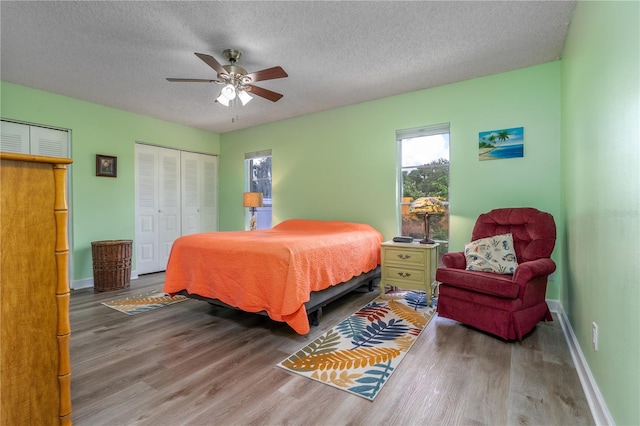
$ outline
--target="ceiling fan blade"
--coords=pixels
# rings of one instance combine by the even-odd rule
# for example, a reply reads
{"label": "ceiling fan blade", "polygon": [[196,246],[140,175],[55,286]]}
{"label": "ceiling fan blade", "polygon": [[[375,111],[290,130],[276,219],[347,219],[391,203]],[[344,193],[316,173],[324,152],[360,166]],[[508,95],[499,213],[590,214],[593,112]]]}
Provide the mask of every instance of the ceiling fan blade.
{"label": "ceiling fan blade", "polygon": [[254,82],[275,79],[281,78],[288,77],[288,74],[280,66],[276,66],[271,68],[262,70],[247,74],[246,76],[250,78]]}
{"label": "ceiling fan blade", "polygon": [[166,78],[167,81],[174,82],[199,82],[214,83],[218,80],[204,79],[194,79],[176,78]]}
{"label": "ceiling fan blade", "polygon": [[249,93],[259,96],[274,102],[278,101],[284,95],[262,88],[257,86],[249,85],[248,88],[250,88]]}
{"label": "ceiling fan blade", "polygon": [[212,56],[200,53],[195,53],[196,57],[197,56],[203,61],[216,71],[218,74],[227,75],[228,73],[218,61],[214,58]]}

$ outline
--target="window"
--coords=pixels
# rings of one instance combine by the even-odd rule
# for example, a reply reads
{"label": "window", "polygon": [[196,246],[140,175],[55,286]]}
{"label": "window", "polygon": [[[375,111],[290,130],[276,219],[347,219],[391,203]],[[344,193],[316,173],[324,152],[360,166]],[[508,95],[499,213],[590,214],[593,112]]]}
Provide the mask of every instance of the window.
{"label": "window", "polygon": [[[246,184],[246,192],[261,192],[263,195],[263,207],[256,208],[257,229],[269,229],[272,225],[272,178],[271,155],[271,150],[263,150],[265,151],[254,152],[245,154]],[[251,217],[251,212],[246,208],[245,224],[248,230],[249,221]]]}
{"label": "window", "polygon": [[398,144],[398,180],[399,186],[398,195],[399,221],[398,228],[401,235],[411,236],[415,239],[423,239],[425,235],[425,224],[423,218],[410,213],[411,202],[423,197],[435,197],[442,201],[446,212],[441,215],[432,215],[429,219],[429,237],[442,245],[439,253],[444,253],[448,244],[449,234],[449,123],[439,125],[396,131],[396,137]]}

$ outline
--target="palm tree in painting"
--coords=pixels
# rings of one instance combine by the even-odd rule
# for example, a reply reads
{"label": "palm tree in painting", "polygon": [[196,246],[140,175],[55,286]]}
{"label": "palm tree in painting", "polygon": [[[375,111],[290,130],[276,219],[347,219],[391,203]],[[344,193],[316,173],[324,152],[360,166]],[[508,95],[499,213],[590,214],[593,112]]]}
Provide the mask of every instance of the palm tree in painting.
{"label": "palm tree in painting", "polygon": [[482,142],[480,142],[480,148],[495,148],[496,139],[496,135],[492,133],[488,137],[486,136],[482,138]]}
{"label": "palm tree in painting", "polygon": [[496,139],[497,139],[501,142],[500,143],[507,141],[511,136],[511,135],[508,130],[504,129],[506,130],[499,130],[501,131],[497,132]]}
{"label": "palm tree in painting", "polygon": [[491,133],[488,137],[486,136],[482,138],[482,142],[480,142],[480,148],[491,148],[484,154],[487,154],[493,151],[499,147],[502,143],[510,139],[511,135],[508,130],[504,129],[499,131],[495,133]]}

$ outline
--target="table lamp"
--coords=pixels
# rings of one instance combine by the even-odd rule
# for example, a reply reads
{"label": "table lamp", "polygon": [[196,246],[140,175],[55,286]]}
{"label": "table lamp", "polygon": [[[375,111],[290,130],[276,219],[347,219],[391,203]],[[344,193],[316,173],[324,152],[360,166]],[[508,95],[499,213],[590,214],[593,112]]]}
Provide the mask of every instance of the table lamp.
{"label": "table lamp", "polygon": [[250,230],[257,230],[257,220],[255,214],[257,207],[263,207],[263,194],[260,192],[245,192],[244,194],[243,207],[249,207],[252,215],[250,221]]}
{"label": "table lamp", "polygon": [[412,202],[410,206],[409,213],[419,217],[422,216],[424,221],[424,231],[425,235],[424,239],[419,242],[422,244],[433,244],[436,242],[429,237],[430,230],[429,221],[429,217],[446,213],[446,209],[441,200],[436,197],[420,197]]}

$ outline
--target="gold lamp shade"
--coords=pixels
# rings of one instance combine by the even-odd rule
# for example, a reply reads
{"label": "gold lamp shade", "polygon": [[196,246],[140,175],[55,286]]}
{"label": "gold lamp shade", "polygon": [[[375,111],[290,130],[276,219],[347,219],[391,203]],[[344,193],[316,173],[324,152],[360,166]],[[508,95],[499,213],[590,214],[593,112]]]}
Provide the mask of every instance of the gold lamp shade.
{"label": "gold lamp shade", "polygon": [[446,209],[444,205],[441,200],[436,197],[420,197],[412,202],[410,206],[409,213],[419,215],[431,215],[442,214],[446,212]]}
{"label": "gold lamp shade", "polygon": [[259,192],[245,192],[244,195],[243,206],[253,208],[259,207],[263,207],[263,193]]}
{"label": "gold lamp shade", "polygon": [[436,197],[420,197],[412,202],[409,209],[409,213],[418,216],[422,216],[424,221],[424,230],[425,238],[419,242],[422,244],[433,244],[436,242],[429,237],[430,230],[429,223],[429,216],[440,215],[446,213],[446,209],[441,200]]}

